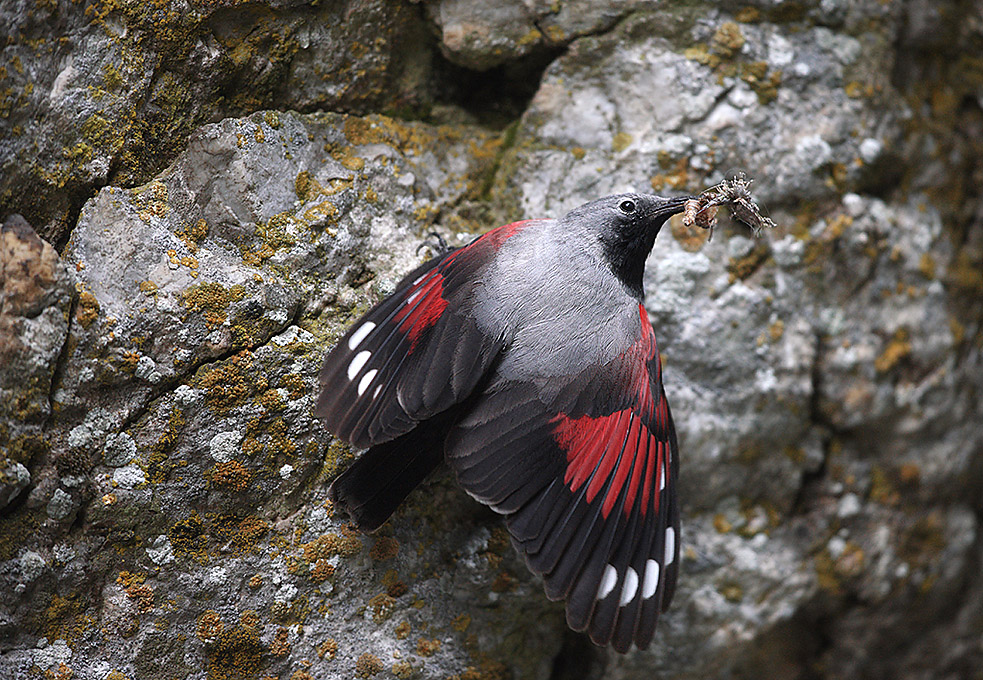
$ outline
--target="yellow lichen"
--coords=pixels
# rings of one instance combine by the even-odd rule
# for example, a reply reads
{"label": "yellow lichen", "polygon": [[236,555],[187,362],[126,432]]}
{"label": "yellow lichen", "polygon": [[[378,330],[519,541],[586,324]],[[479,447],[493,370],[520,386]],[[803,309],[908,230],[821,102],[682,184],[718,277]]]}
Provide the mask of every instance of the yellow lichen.
{"label": "yellow lichen", "polygon": [[374,622],[380,624],[390,618],[394,612],[396,603],[396,599],[385,593],[381,593],[371,598],[368,603],[368,607],[371,613]]}
{"label": "yellow lichen", "polygon": [[270,653],[276,657],[282,657],[289,653],[291,646],[288,640],[289,633],[287,629],[281,626],[276,632],[270,645]]}
{"label": "yellow lichen", "polygon": [[241,626],[221,633],[211,652],[208,665],[208,680],[232,680],[251,677],[255,675],[261,667],[262,657],[262,648],[258,632],[253,629]]}
{"label": "yellow lichen", "polygon": [[319,658],[327,660],[331,660],[334,659],[337,653],[338,646],[336,641],[332,638],[328,638],[317,647],[317,653]]}
{"label": "yellow lichen", "polygon": [[76,317],[78,321],[83,328],[88,328],[95,320],[98,316],[100,310],[100,306],[96,298],[91,292],[84,290],[80,292]]}
{"label": "yellow lichen", "polygon": [[376,539],[374,544],[369,553],[371,558],[378,561],[385,561],[393,558],[398,554],[399,544],[394,538],[382,536]]}
{"label": "yellow lichen", "polygon": [[202,641],[207,643],[214,642],[224,632],[224,625],[218,612],[214,610],[207,610],[199,617],[196,629],[196,636]]}
{"label": "yellow lichen", "polygon": [[385,667],[381,660],[371,653],[363,653],[357,658],[355,666],[355,673],[358,678],[369,678],[374,676],[383,671]]}
{"label": "yellow lichen", "polygon": [[908,331],[902,328],[896,331],[881,354],[875,359],[874,364],[876,370],[881,373],[886,373],[898,365],[903,359],[911,354],[912,348]]}

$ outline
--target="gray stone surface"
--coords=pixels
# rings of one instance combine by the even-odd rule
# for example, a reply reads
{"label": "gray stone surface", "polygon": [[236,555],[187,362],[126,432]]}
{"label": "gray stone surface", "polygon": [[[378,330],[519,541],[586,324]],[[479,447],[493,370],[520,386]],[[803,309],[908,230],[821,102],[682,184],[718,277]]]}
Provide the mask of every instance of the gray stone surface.
{"label": "gray stone surface", "polygon": [[[968,3],[849,1],[694,3],[472,3],[448,0],[421,5],[264,3],[238,7],[115,4],[14,6],[3,74],[3,206],[25,205],[40,233],[65,243],[61,256],[16,217],[4,223],[0,322],[0,677],[121,678],[554,678],[972,678],[983,663],[981,358],[983,306],[983,80],[979,76],[980,9]],[[742,169],[779,227],[758,240],[723,216],[712,240],[673,221],[658,238],[645,283],[682,450],[683,551],[679,589],[650,650],[618,656],[566,630],[561,605],[549,602],[512,550],[497,517],[474,504],[443,474],[427,482],[376,536],[358,535],[332,514],[325,486],[354,454],[322,430],[311,415],[319,362],[343,329],[428,254],[417,248],[434,227],[458,244],[501,221],[559,213],[592,197],[624,189],[695,193]],[[296,114],[286,108],[377,111],[429,101],[440,88],[493,92],[494,79],[554,54],[533,98],[503,132],[479,127],[480,111],[436,106],[431,123],[337,113]],[[445,57],[457,70],[432,70]]]}
{"label": "gray stone surface", "polygon": [[312,110],[320,108],[359,112],[417,106],[428,101],[430,64],[426,26],[410,4],[377,1],[312,4],[292,0],[251,3],[246,7],[214,3],[103,1],[82,4],[65,0],[40,3],[18,0],[5,4],[2,13],[6,39],[0,49],[0,211],[22,211],[46,239],[62,242],[85,199],[107,183],[130,186],[148,180],[185,147],[188,136],[200,125],[227,115],[249,113],[277,101],[279,107]]}

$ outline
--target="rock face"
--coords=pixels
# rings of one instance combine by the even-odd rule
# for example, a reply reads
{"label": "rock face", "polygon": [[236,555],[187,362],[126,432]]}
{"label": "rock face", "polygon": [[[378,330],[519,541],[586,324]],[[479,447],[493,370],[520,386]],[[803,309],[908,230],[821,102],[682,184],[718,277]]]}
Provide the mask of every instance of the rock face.
{"label": "rock face", "polygon": [[[27,214],[5,219],[0,244],[0,677],[122,678],[704,678],[972,678],[983,662],[983,502],[982,320],[983,316],[983,81],[973,57],[983,44],[983,17],[972,3],[880,2],[725,3],[713,10],[687,3],[471,3],[437,0],[423,4],[272,2],[238,6],[129,3],[20,5],[2,10],[11,34],[3,48],[0,201]],[[332,514],[325,486],[356,455],[323,431],[311,414],[320,359],[349,323],[421,261],[426,234],[436,228],[456,245],[504,220],[548,215],[614,191],[697,192],[742,169],[780,227],[758,239],[724,219],[711,241],[673,221],[659,237],[644,283],[682,449],[683,553],[679,590],[651,649],[618,656],[565,629],[561,605],[550,603],[512,550],[499,519],[467,498],[445,474],[428,481],[377,535],[363,537]],[[514,106],[538,63],[548,63],[532,98],[503,130],[482,124]],[[441,97],[469,90],[499,96],[476,107]],[[397,109],[427,120],[402,121],[378,113]]]}

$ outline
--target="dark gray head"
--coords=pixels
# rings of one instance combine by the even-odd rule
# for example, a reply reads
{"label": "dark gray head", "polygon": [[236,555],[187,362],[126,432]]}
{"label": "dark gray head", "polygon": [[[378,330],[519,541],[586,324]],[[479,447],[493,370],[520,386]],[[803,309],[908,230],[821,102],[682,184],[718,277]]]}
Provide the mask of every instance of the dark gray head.
{"label": "dark gray head", "polygon": [[612,271],[633,295],[640,299],[643,295],[642,278],[646,259],[662,226],[669,217],[683,211],[685,202],[692,197],[666,198],[654,195],[628,193],[604,197],[576,208],[563,217],[562,221],[577,230],[586,230],[595,233],[603,249],[603,255]]}

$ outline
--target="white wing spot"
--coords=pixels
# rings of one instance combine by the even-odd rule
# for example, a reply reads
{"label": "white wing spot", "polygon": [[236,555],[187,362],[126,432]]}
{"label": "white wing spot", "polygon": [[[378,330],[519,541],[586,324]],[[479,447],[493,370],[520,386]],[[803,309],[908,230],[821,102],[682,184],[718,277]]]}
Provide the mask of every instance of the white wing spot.
{"label": "white wing spot", "polygon": [[351,335],[348,340],[348,345],[351,350],[355,350],[360,343],[367,337],[376,326],[375,322],[367,321]]}
{"label": "white wing spot", "polygon": [[366,390],[378,372],[378,369],[372,369],[365,374],[360,381],[357,390],[359,396],[361,396]]}
{"label": "white wing spot", "polygon": [[675,532],[673,527],[667,527],[665,534],[665,553],[664,562],[667,566],[674,561],[675,543]]}
{"label": "white wing spot", "polygon": [[660,491],[664,490],[666,483],[666,472],[664,464],[660,469],[660,480],[659,485],[660,483],[659,489]]}
{"label": "white wing spot", "polygon": [[432,272],[426,272],[418,277],[412,282],[411,286],[415,286],[416,285],[430,274]]}
{"label": "white wing spot", "polygon": [[605,568],[598,590],[596,598],[598,600],[602,600],[608,596],[613,590],[617,583],[617,570],[609,563]]}
{"label": "white wing spot", "polygon": [[372,398],[374,400],[378,395],[382,387],[382,384],[379,384],[374,391]]}
{"label": "white wing spot", "polygon": [[642,594],[643,599],[649,599],[654,595],[657,589],[659,581],[660,565],[657,561],[650,559],[646,561],[646,564],[643,581]]}
{"label": "white wing spot", "polygon": [[424,289],[422,287],[417,290],[411,295],[407,298],[405,304],[410,306],[414,301],[421,293]]}
{"label": "white wing spot", "polygon": [[349,365],[347,371],[348,380],[353,380],[359,373],[371,356],[371,352],[367,351],[360,351],[353,359]]}
{"label": "white wing spot", "polygon": [[624,606],[632,601],[636,595],[638,584],[638,576],[634,569],[628,566],[620,598],[619,606]]}

